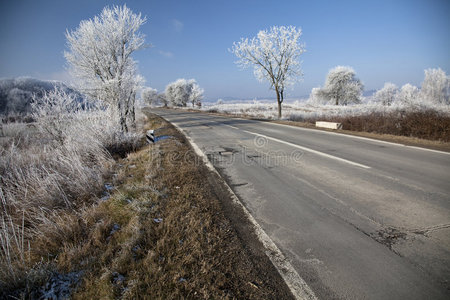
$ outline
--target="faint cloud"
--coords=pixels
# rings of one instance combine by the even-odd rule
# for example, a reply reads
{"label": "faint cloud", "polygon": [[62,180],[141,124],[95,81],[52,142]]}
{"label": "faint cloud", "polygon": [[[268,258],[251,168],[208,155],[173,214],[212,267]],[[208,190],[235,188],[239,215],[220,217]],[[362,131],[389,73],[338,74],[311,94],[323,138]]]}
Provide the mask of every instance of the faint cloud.
{"label": "faint cloud", "polygon": [[171,58],[173,57],[173,53],[172,52],[159,50],[159,54],[167,58]]}
{"label": "faint cloud", "polygon": [[173,29],[177,32],[181,32],[183,30],[184,24],[180,21],[176,19],[173,19],[172,21],[172,25]]}

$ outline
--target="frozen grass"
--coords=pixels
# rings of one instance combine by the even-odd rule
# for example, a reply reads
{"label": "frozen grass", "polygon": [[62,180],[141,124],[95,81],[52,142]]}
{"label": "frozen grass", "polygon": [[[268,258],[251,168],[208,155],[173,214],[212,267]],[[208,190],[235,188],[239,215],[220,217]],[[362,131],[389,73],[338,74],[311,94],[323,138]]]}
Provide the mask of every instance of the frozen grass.
{"label": "frozen grass", "polygon": [[[450,105],[442,105],[429,104],[399,105],[385,106],[375,103],[371,103],[369,98],[363,104],[343,106],[313,104],[305,101],[290,101],[283,104],[283,120],[310,123],[317,121],[331,121],[343,123],[344,129],[349,130],[416,137],[424,139],[440,140],[446,142],[450,142]],[[270,102],[266,100],[258,101],[244,101],[240,103],[236,101],[232,103],[210,104],[203,104],[201,111],[224,113],[226,114],[273,120],[277,119],[277,106],[275,101]]]}
{"label": "frozen grass", "polygon": [[139,134],[125,134],[120,131],[110,111],[93,107],[84,110],[69,94],[56,90],[46,94],[34,108],[35,123],[30,124],[12,123],[2,124],[1,132],[0,167],[0,196],[1,200],[0,219],[0,292],[0,297],[5,296],[1,293],[19,288],[29,288],[37,278],[33,278],[38,269],[43,269],[54,257],[33,242],[44,235],[55,236],[48,233],[49,228],[59,229],[61,214],[75,214],[94,202],[104,188],[104,180],[114,162],[113,156],[122,156],[127,152],[137,147],[141,139]]}
{"label": "frozen grass", "polygon": [[[446,114],[450,114],[450,106],[446,105],[436,105],[426,104],[410,106],[397,105],[385,106],[375,103],[368,102],[369,98],[362,104],[356,105],[340,106],[310,103],[304,100],[292,100],[283,102],[283,119],[288,120],[308,120],[340,116],[354,116],[365,115],[376,112],[379,113],[385,113],[400,110],[416,111],[423,110],[435,110],[440,111]],[[277,105],[275,100],[256,100],[250,101],[242,100],[241,102],[236,100],[229,103],[216,104],[206,103],[201,107],[201,111],[208,111],[217,112],[235,115],[246,115],[252,117],[259,117],[269,119],[277,119]]]}

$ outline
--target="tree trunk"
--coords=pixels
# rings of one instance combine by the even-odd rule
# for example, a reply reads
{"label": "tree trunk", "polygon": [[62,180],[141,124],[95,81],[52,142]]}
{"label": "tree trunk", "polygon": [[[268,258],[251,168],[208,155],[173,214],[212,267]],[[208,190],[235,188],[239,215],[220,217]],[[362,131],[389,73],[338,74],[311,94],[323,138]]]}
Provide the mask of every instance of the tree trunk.
{"label": "tree trunk", "polygon": [[119,114],[119,121],[121,128],[122,131],[124,132],[128,132],[128,130],[126,120],[126,116],[125,109],[123,106],[123,104],[119,98],[118,106]]}
{"label": "tree trunk", "polygon": [[136,125],[135,108],[135,92],[133,91],[132,95],[129,97],[131,97],[130,102],[129,108],[130,110],[130,115],[131,125],[133,129],[136,129]]}
{"label": "tree trunk", "polygon": [[282,115],[281,105],[282,101],[280,92],[279,92],[277,88],[276,91],[277,96],[278,112],[278,119],[281,119]]}

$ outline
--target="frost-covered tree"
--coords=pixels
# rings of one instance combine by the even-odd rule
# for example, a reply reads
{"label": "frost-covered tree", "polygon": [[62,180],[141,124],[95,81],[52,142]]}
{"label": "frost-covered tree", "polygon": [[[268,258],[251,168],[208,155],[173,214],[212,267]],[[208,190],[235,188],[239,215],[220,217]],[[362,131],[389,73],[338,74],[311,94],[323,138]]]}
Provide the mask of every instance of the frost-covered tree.
{"label": "frost-covered tree", "polygon": [[188,101],[188,95],[186,92],[186,84],[187,80],[185,79],[180,79],[168,84],[165,89],[165,96],[167,100],[171,105],[176,106],[186,106]]}
{"label": "frost-covered tree", "polygon": [[162,104],[163,104],[164,107],[167,107],[169,103],[169,102],[164,92],[159,94],[158,95],[158,102]]}
{"label": "frost-covered tree", "polygon": [[170,83],[166,86],[165,92],[165,96],[168,102],[175,106],[185,106],[189,103],[192,103],[192,106],[201,106],[201,101],[203,97],[203,89],[201,89],[194,79],[179,79],[174,82]]}
{"label": "frost-covered tree", "polygon": [[410,105],[415,104],[418,100],[419,93],[419,89],[417,87],[408,83],[404,85],[403,85],[397,95],[397,100],[395,101],[399,101],[399,103],[406,105]]}
{"label": "frost-covered tree", "polygon": [[319,97],[326,100],[330,102],[332,101],[335,105],[346,105],[350,103],[360,103],[363,89],[363,85],[360,80],[356,78],[356,74],[353,68],[345,66],[337,66],[329,71],[325,82],[325,86],[316,92]]}
{"label": "frost-covered tree", "polygon": [[434,103],[443,104],[450,104],[449,98],[450,88],[450,79],[442,69],[438,68],[439,69],[428,69],[424,71],[425,77],[421,89],[421,99]]}
{"label": "frost-covered tree", "polygon": [[260,81],[268,81],[270,84],[270,88],[276,92],[278,107],[278,119],[282,116],[281,106],[283,102],[285,88],[300,80],[302,75],[301,67],[300,56],[305,50],[304,45],[300,43],[300,38],[302,31],[293,26],[274,26],[267,30],[259,31],[256,37],[250,39],[246,38],[234,43],[231,52],[235,54],[239,59],[236,63],[243,68],[253,66],[256,78]]}
{"label": "frost-covered tree", "polygon": [[377,91],[374,96],[375,100],[383,105],[391,106],[390,105],[395,101],[397,94],[399,91],[398,87],[395,84],[388,82],[384,84],[383,88]]}
{"label": "frost-covered tree", "polygon": [[136,130],[136,119],[135,121],[136,116],[135,112],[136,94],[137,92],[145,82],[145,79],[140,75],[136,75],[128,80],[124,81],[123,89],[126,99],[124,113],[129,124]]}
{"label": "frost-covered tree", "polygon": [[189,101],[191,102],[193,107],[196,106],[201,106],[201,102],[203,98],[204,91],[199,85],[194,82],[192,86],[192,88],[191,93],[189,97]]}
{"label": "frost-covered tree", "polygon": [[158,103],[158,93],[156,89],[149,87],[147,87],[143,89],[141,93],[141,98],[144,103],[146,103],[150,105],[157,105]]}
{"label": "frost-covered tree", "polygon": [[137,86],[142,82],[141,77],[137,76],[136,63],[131,57],[132,53],[145,47],[144,42],[144,35],[139,32],[139,28],[146,22],[146,18],[132,12],[125,4],[124,6],[105,7],[100,15],[88,20],[83,20],[75,31],[66,32],[68,50],[64,54],[74,77],[78,79],[78,85],[79,89],[94,99],[99,99],[116,108],[120,124],[123,131],[128,131],[127,119],[134,123],[134,103]]}
{"label": "frost-covered tree", "polygon": [[328,102],[329,100],[325,98],[320,87],[317,87],[312,89],[308,100],[310,103],[319,104],[324,104]]}

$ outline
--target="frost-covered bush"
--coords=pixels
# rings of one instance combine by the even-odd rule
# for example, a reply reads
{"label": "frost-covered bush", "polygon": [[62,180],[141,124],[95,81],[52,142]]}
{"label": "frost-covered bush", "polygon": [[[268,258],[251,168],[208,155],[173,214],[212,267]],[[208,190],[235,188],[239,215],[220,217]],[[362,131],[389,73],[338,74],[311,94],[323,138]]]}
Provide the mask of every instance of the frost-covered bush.
{"label": "frost-covered bush", "polygon": [[353,68],[345,66],[337,66],[329,71],[323,88],[317,89],[314,91],[316,99],[323,99],[332,102],[336,105],[345,105],[353,103],[360,103],[363,89],[363,85],[360,80],[356,78],[356,74]]}
{"label": "frost-covered bush", "polygon": [[312,104],[325,104],[331,101],[324,96],[320,87],[317,87],[312,89],[309,97],[308,102]]}
{"label": "frost-covered bush", "polygon": [[417,87],[408,83],[404,85],[403,85],[400,90],[397,94],[396,101],[397,101],[402,105],[411,106],[417,104],[419,101],[419,90]]}
{"label": "frost-covered bush", "polygon": [[374,96],[376,102],[389,106],[393,104],[396,98],[397,94],[399,90],[397,86],[392,83],[388,82],[384,84],[383,88],[377,91]]}
{"label": "frost-covered bush", "polygon": [[166,86],[165,93],[165,97],[170,104],[174,106],[178,106],[185,107],[190,102],[194,108],[194,105],[201,106],[201,102],[203,95],[204,90],[200,88],[194,79],[179,79],[174,82],[170,83]]}

